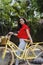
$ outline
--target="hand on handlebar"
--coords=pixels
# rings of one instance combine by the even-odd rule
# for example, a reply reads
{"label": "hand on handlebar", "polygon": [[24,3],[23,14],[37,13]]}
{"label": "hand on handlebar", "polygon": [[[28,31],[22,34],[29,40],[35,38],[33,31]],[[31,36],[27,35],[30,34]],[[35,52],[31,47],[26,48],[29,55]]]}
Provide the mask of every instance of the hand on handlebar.
{"label": "hand on handlebar", "polygon": [[30,40],[30,44],[33,45],[33,40]]}
{"label": "hand on handlebar", "polygon": [[17,36],[17,33],[9,32],[10,35],[12,35],[12,34],[16,36]]}
{"label": "hand on handlebar", "polygon": [[15,36],[17,36],[17,33],[14,33]]}

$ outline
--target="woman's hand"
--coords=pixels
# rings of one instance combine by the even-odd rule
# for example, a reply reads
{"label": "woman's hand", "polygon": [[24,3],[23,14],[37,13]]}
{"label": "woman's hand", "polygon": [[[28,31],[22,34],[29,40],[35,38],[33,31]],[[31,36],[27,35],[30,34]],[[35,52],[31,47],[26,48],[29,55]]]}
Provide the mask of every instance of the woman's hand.
{"label": "woman's hand", "polygon": [[17,33],[14,33],[15,36],[17,36]]}
{"label": "woman's hand", "polygon": [[33,40],[31,38],[30,42],[31,46],[33,44]]}

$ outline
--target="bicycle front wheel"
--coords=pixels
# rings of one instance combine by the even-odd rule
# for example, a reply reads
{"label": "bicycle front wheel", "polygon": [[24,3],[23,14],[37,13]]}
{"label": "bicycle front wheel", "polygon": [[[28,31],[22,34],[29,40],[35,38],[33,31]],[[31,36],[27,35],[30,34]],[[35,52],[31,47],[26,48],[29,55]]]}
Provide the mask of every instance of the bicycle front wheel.
{"label": "bicycle front wheel", "polygon": [[7,48],[6,54],[4,59],[2,59],[3,52],[5,48],[6,47],[1,46],[0,49],[0,65],[13,65],[14,61],[14,57],[13,53],[10,48]]}

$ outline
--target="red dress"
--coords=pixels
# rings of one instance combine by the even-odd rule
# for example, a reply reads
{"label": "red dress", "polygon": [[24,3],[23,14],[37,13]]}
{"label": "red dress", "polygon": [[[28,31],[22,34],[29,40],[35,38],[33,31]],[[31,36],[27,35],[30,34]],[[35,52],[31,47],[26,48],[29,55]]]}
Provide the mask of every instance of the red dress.
{"label": "red dress", "polygon": [[24,23],[19,31],[17,36],[19,37],[17,38],[28,39],[29,38],[27,34],[26,29],[28,29],[30,33],[30,28],[25,24]]}

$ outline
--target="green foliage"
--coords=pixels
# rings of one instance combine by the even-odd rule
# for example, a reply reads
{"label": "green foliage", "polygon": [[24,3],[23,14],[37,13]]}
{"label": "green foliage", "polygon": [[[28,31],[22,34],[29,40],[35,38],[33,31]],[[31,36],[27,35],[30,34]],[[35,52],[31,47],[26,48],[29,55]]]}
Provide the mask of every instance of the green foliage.
{"label": "green foliage", "polygon": [[[35,37],[38,31],[37,30],[42,28],[40,28],[41,27],[40,24],[37,21],[39,21],[40,20],[40,11],[41,13],[43,12],[43,0],[31,0],[29,1],[29,0],[15,0],[14,4],[11,6],[11,2],[12,2],[12,0],[0,0],[0,24],[3,24],[3,26],[5,26],[6,30],[4,30],[6,34],[6,32],[11,31],[13,27],[14,28],[15,27],[15,22],[14,21],[17,20],[19,17],[23,17],[30,21],[29,25],[32,31],[31,32],[33,39],[37,39]],[[37,15],[35,16],[34,11],[36,11]],[[6,31],[7,30],[7,31]]]}
{"label": "green foliage", "polygon": [[1,0],[3,4],[8,4],[12,2],[12,0]]}
{"label": "green foliage", "polygon": [[[4,17],[2,16],[3,14],[3,13],[7,15],[8,17],[7,18],[11,18],[13,16],[16,17],[14,16],[21,17],[22,16],[28,19],[31,18],[33,19],[34,17],[34,11],[38,10],[37,9],[37,5],[36,0],[32,0],[31,2],[27,0],[23,1],[25,0],[17,0],[13,5],[12,7],[10,4],[11,0],[6,1],[8,0],[2,0],[0,5],[3,7],[0,7],[0,10],[4,12],[2,12],[1,11],[2,15],[0,15],[1,16]],[[6,19],[8,20],[10,19]],[[7,3],[8,3],[8,4],[7,5]],[[30,4],[31,4],[31,5],[30,6]],[[11,13],[12,13],[12,14],[11,15]],[[13,19],[11,19],[11,20],[12,20]]]}

